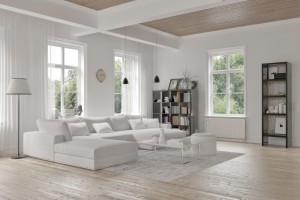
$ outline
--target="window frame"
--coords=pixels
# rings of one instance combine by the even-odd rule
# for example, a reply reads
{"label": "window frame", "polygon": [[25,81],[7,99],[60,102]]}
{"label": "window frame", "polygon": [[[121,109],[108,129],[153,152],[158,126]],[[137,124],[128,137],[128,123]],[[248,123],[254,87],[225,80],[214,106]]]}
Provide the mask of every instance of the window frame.
{"label": "window frame", "polygon": [[[86,58],[85,60],[86,52],[86,44],[80,42],[60,39],[58,38],[50,38],[52,39],[48,39],[47,50],[47,60],[46,85],[47,91],[46,89],[47,97],[49,92],[48,83],[48,72],[49,68],[53,68],[60,69],[61,73],[61,86],[60,90],[61,102],[64,102],[64,88],[65,74],[65,70],[72,69],[70,70],[75,70],[78,72],[77,85],[77,104],[79,105],[83,105],[83,107],[87,107],[85,105],[85,91],[86,91],[84,87],[85,83],[85,79],[84,77],[86,73],[85,72]],[[65,59],[65,54],[64,50],[65,48],[78,50],[78,66],[65,65],[65,63],[64,57]],[[48,62],[49,56],[49,46],[57,46],[62,48],[61,59],[61,64],[53,64]],[[64,108],[64,103],[61,103],[61,112]],[[86,111],[85,110],[87,109],[83,109],[82,117]],[[48,103],[46,105],[48,110]],[[47,100],[48,101],[48,97]]]}
{"label": "window frame", "polygon": [[[240,118],[244,118],[246,117],[247,109],[247,103],[246,99],[247,95],[247,90],[246,92],[247,85],[246,76],[247,78],[246,71],[246,50],[245,46],[241,46],[237,47],[234,47],[218,49],[210,50],[207,52],[208,68],[208,75],[207,100],[207,116],[212,117],[225,117]],[[236,73],[243,73],[244,75],[244,114],[230,114],[230,100],[232,93],[230,90],[230,75]],[[226,114],[217,114],[213,112],[214,107],[213,100],[214,91],[213,93],[214,86],[213,83],[213,75],[215,75],[216,74],[225,74],[226,76]],[[227,59],[226,63],[226,69],[224,70],[220,70],[214,71],[213,68],[212,60],[214,56],[226,55],[227,58],[228,58],[230,54],[234,54],[236,53],[242,53],[244,56],[244,68],[242,69],[229,69],[230,63],[230,59]]]}

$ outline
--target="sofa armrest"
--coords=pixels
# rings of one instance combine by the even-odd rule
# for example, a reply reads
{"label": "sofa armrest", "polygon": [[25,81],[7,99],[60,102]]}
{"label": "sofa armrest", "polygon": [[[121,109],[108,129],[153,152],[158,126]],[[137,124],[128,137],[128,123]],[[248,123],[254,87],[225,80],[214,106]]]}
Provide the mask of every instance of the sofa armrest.
{"label": "sofa armrest", "polygon": [[23,153],[26,155],[52,161],[54,160],[54,146],[55,144],[64,142],[64,136],[62,135],[53,135],[38,131],[34,131],[36,132],[25,132],[23,138]]}
{"label": "sofa armrest", "polygon": [[172,127],[170,123],[166,124],[162,123],[160,123],[160,128],[171,129]]}

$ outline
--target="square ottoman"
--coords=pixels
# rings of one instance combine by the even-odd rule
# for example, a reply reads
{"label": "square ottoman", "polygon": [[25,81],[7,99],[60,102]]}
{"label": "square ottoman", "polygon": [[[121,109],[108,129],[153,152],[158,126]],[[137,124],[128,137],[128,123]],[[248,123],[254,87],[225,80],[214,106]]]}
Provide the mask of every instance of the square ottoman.
{"label": "square ottoman", "polygon": [[80,167],[93,170],[96,170],[112,166],[129,162],[137,160],[138,156],[138,145],[134,142],[122,141],[106,139],[96,139],[94,140],[77,140],[56,144],[55,147],[54,161],[60,163]]}

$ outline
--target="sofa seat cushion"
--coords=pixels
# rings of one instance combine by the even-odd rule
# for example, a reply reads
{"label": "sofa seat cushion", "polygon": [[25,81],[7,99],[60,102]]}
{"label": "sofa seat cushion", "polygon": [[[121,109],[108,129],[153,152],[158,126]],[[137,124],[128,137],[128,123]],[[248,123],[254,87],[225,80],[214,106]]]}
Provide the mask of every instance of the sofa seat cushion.
{"label": "sofa seat cushion", "polygon": [[[160,134],[161,129],[159,128],[152,128],[148,129],[144,129],[125,131],[120,131],[117,133],[123,133],[132,134],[135,141],[139,141],[148,140],[152,139],[153,136],[159,136]],[[170,139],[175,139],[182,138],[186,136],[186,132],[178,129],[164,129],[165,136],[167,140]]]}
{"label": "sofa seat cushion", "polygon": [[121,132],[116,132],[101,134],[97,133],[91,134],[88,136],[75,136],[71,139],[74,140],[84,140],[88,139],[92,140],[97,139],[110,139],[117,140],[128,141],[135,142],[135,140],[133,136],[130,132],[131,131],[119,131]]}
{"label": "sofa seat cushion", "polygon": [[56,144],[55,147],[55,153],[72,156],[91,159],[93,160],[97,160],[102,158],[106,158],[112,156],[129,153],[132,152],[137,152],[138,147],[136,143],[124,141],[111,140],[107,139],[97,139],[95,140],[76,140],[68,142]]}

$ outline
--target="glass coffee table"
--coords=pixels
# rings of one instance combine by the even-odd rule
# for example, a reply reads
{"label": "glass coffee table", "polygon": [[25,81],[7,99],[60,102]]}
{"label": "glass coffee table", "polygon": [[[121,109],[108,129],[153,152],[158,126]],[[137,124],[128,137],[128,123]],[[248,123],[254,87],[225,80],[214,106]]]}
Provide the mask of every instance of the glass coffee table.
{"label": "glass coffee table", "polygon": [[[161,144],[153,142],[153,140],[146,140],[137,142],[137,144],[143,145],[151,147],[156,153],[157,151],[157,149],[166,148],[175,149],[180,150],[181,162],[183,164],[190,162],[191,161],[184,161],[184,152],[187,150],[191,150],[192,148],[191,140],[190,137],[184,137],[186,138],[176,139],[166,140],[166,142],[165,144]],[[199,147],[198,145],[196,150],[197,152],[196,154],[199,160],[200,156]]]}

